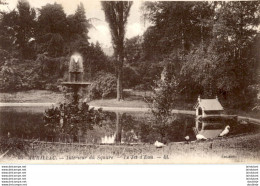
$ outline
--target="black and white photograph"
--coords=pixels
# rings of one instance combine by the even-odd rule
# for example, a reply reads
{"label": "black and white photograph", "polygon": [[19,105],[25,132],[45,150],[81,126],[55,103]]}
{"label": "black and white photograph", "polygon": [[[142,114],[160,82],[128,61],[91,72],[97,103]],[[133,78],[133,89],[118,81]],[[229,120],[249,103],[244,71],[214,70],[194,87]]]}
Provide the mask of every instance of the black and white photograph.
{"label": "black and white photograph", "polygon": [[260,164],[260,50],[260,1],[117,1],[63,0],[0,0],[0,162],[10,164],[14,163],[35,164],[253,164]]}

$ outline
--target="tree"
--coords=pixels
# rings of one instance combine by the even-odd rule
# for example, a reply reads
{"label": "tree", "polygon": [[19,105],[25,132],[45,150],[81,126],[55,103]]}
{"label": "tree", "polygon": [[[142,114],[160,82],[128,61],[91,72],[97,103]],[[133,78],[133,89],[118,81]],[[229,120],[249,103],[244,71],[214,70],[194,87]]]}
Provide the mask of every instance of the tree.
{"label": "tree", "polygon": [[38,18],[38,29],[37,33],[38,33],[37,39],[39,47],[39,51],[37,52],[41,53],[48,52],[49,55],[53,57],[58,57],[62,55],[64,51],[64,45],[67,32],[66,33],[67,28],[67,24],[66,15],[63,9],[62,5],[55,3],[53,4],[48,4],[42,7],[39,11],[40,14]]}
{"label": "tree", "polygon": [[131,64],[138,63],[138,60],[141,58],[142,54],[142,37],[140,36],[135,36],[135,37],[128,39],[126,39],[125,46],[125,55],[127,63]]}
{"label": "tree", "polygon": [[[212,40],[216,49],[219,54],[224,53],[228,56],[227,60],[222,62],[222,68],[218,68],[218,73],[223,75],[221,77],[222,80],[217,84],[219,89],[230,97],[238,97],[239,101],[248,100],[246,93],[249,85],[253,83],[253,79],[256,79],[252,75],[255,64],[257,61],[251,51],[252,51],[253,42],[257,36],[257,27],[259,27],[259,13],[260,3],[257,1],[253,1],[251,2],[222,2],[218,4],[218,8],[215,13],[216,14],[216,18],[213,29],[214,36]],[[230,83],[233,87],[228,90],[227,88]],[[230,77],[231,73],[233,78]],[[234,81],[232,82],[232,78]]]}
{"label": "tree", "polygon": [[36,18],[36,13],[34,9],[30,7],[30,5],[28,1],[26,0],[19,0],[17,6],[18,13],[17,26],[17,41],[18,47],[21,51],[21,56],[22,54],[23,58],[31,58],[34,52],[32,47],[30,44],[30,43],[35,36]]}
{"label": "tree", "polygon": [[[155,56],[158,54],[166,54],[174,51],[178,51],[183,54],[189,50],[193,46],[200,42],[201,38],[201,35],[206,35],[206,28],[201,33],[201,27],[198,23],[202,22],[202,18],[209,16],[210,8],[207,3],[201,2],[170,2],[145,2],[143,7],[144,11],[144,17],[149,20],[153,24],[150,28],[149,27],[144,35],[144,44],[147,55]],[[201,7],[197,6],[201,4]],[[196,12],[202,12],[199,14]]]}
{"label": "tree", "polygon": [[71,15],[68,16],[67,19],[68,34],[67,35],[69,44],[67,48],[69,48],[69,53],[79,49],[80,47],[84,45],[88,46],[89,45],[88,38],[89,40],[88,34],[88,30],[93,26],[90,24],[90,20],[87,19],[85,14],[85,10],[83,5],[81,2],[78,6],[76,11],[75,14]]}
{"label": "tree", "polygon": [[20,74],[17,71],[12,64],[16,59],[12,58],[10,59],[6,58],[8,59],[5,59],[5,63],[0,67],[0,90],[3,91],[14,91],[19,90],[22,86],[22,82]]}
{"label": "tree", "polygon": [[8,52],[12,55],[17,52],[17,47],[16,40],[17,40],[16,36],[16,32],[17,28],[16,21],[18,16],[16,11],[14,10],[12,11],[7,13],[3,13],[0,24],[0,45],[3,50],[10,51]]}
{"label": "tree", "polygon": [[35,25],[36,23],[35,19],[36,15],[35,10],[31,8],[28,2],[24,0],[19,0],[17,6],[17,10],[14,10],[8,13],[3,13],[3,16],[1,21],[0,32],[1,45],[3,49],[6,49],[13,52],[10,53],[18,53],[19,57],[26,59],[34,57],[34,53],[33,48],[30,42],[34,36]]}
{"label": "tree", "polygon": [[174,64],[172,63],[167,63],[164,68],[161,79],[156,81],[156,85],[154,88],[154,93],[152,97],[152,102],[150,105],[151,110],[157,124],[163,125],[171,123],[173,119],[172,116],[172,109],[174,108],[178,94],[178,86],[179,84],[178,79],[174,71]]}
{"label": "tree", "polygon": [[110,29],[112,38],[112,42],[114,50],[114,55],[116,59],[117,83],[117,100],[120,101],[123,97],[122,76],[124,56],[124,47],[125,29],[131,6],[132,6],[133,2],[125,1],[102,1],[101,3],[103,10],[105,14],[106,21],[108,22]]}

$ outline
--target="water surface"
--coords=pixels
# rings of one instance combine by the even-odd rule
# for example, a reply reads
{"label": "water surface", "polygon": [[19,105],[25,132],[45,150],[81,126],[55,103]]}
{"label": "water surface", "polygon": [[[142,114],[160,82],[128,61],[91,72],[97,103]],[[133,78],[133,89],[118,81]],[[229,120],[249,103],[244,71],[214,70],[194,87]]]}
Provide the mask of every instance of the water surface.
{"label": "water surface", "polygon": [[134,112],[124,113],[106,112],[106,119],[103,121],[101,126],[94,126],[93,129],[85,130],[78,129],[77,131],[71,132],[65,131],[61,129],[51,129],[44,125],[43,117],[43,113],[46,107],[0,107],[0,135],[6,137],[8,136],[26,139],[36,139],[46,141],[58,141],[60,142],[97,144],[104,143],[124,143],[128,144],[135,143],[153,143],[157,140],[164,143],[185,141],[185,137],[189,136],[189,140],[196,140],[196,135],[198,134],[202,135],[206,138],[216,138],[225,128],[228,124],[230,126],[230,130],[227,136],[234,136],[234,135],[251,133],[260,131],[260,127],[258,125],[248,124],[240,124],[233,120],[197,121],[194,116],[177,114],[175,119],[171,124],[165,125],[158,123],[154,123],[150,114],[143,112]]}

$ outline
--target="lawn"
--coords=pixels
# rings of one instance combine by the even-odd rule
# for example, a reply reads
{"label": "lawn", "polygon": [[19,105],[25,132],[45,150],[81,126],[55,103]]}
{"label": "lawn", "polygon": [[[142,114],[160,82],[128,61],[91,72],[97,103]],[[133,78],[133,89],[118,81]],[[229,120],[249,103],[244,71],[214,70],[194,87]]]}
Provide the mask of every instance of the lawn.
{"label": "lawn", "polygon": [[63,100],[63,96],[62,93],[44,90],[31,90],[27,91],[22,91],[11,93],[0,93],[0,102],[4,103],[7,102],[26,103],[55,103],[59,102]]}
{"label": "lawn", "polygon": [[148,107],[147,103],[143,102],[145,101],[139,100],[130,100],[126,99],[121,101],[117,101],[116,99],[105,99],[103,100],[94,100],[89,102],[89,103],[91,106],[102,107],[125,107],[142,108],[146,108]]}
{"label": "lawn", "polygon": [[[26,148],[26,152],[13,154],[12,154],[11,150],[0,162],[15,162],[40,163],[85,163],[259,163],[260,159],[260,133],[255,134],[243,135],[229,138],[219,138],[212,140],[192,142],[188,144],[184,143],[171,143],[162,148],[156,148],[153,144],[136,145],[132,146],[126,145],[88,145],[54,144],[34,143]],[[19,155],[20,160],[16,160]]]}

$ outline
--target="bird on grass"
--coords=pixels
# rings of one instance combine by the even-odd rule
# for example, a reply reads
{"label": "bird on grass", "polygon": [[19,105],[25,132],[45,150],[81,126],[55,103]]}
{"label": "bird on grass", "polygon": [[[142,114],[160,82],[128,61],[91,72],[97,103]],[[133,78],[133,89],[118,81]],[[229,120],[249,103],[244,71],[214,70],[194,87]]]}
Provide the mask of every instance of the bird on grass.
{"label": "bird on grass", "polygon": [[186,142],[186,144],[188,144],[190,139],[190,137],[189,136],[185,136],[184,138]]}
{"label": "bird on grass", "polygon": [[208,139],[204,136],[200,134],[197,134],[196,136],[197,140],[206,140]]}
{"label": "bird on grass", "polygon": [[230,126],[228,124],[223,131],[218,135],[221,137],[226,136],[228,134],[230,130]]}
{"label": "bird on grass", "polygon": [[157,141],[154,143],[154,144],[156,148],[161,148],[165,146],[167,146],[162,143]]}

